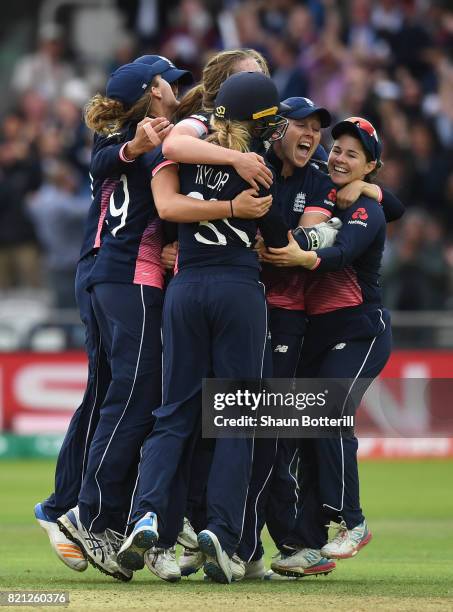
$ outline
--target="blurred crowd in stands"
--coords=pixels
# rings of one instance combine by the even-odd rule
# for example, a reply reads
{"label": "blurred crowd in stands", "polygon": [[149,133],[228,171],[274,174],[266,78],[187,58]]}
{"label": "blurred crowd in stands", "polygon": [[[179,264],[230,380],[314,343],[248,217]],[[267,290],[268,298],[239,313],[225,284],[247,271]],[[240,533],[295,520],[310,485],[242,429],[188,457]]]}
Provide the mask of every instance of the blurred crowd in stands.
{"label": "blurred crowd in stands", "polygon": [[[362,114],[374,123],[384,143],[384,166],[377,181],[394,191],[408,208],[404,219],[388,227],[388,241],[383,270],[386,306],[396,310],[450,309],[453,305],[453,4],[440,0],[320,0],[176,1],[138,0],[130,2],[114,0],[103,4],[102,29],[97,37],[88,13],[83,21],[76,8],[51,22],[35,23],[34,34],[10,65],[0,111],[0,290],[16,287],[50,287],[59,308],[74,307],[73,281],[84,217],[90,204],[89,168],[91,135],[82,123],[82,108],[91,94],[101,91],[111,70],[141,54],[157,52],[192,70],[197,78],[209,55],[222,48],[253,47],[265,55],[282,98],[305,95],[329,109],[336,119]],[[324,145],[330,146],[329,130],[325,130]]]}

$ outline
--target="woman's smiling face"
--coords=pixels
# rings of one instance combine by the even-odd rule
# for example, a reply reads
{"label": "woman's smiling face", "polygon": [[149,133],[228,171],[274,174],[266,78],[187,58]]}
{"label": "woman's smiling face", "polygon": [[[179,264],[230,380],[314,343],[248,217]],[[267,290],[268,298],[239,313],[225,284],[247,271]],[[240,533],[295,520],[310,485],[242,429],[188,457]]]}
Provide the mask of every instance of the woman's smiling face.
{"label": "woman's smiling face", "polygon": [[376,166],[376,162],[372,161],[368,162],[361,142],[353,136],[348,134],[344,134],[334,141],[328,160],[328,167],[330,176],[335,185],[342,186],[358,179],[363,180],[367,174],[371,172]]}

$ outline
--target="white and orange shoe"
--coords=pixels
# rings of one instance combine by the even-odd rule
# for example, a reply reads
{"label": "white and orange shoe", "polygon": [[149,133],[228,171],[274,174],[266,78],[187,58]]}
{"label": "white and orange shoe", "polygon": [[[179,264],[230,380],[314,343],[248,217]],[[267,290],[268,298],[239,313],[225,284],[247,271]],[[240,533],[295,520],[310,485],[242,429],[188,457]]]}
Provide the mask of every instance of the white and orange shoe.
{"label": "white and orange shoe", "polygon": [[60,530],[56,522],[51,520],[45,513],[42,503],[37,503],[34,509],[35,518],[39,524],[47,534],[52,548],[60,560],[69,568],[76,571],[81,572],[87,569],[88,563],[84,556],[80,547],[68,539]]}

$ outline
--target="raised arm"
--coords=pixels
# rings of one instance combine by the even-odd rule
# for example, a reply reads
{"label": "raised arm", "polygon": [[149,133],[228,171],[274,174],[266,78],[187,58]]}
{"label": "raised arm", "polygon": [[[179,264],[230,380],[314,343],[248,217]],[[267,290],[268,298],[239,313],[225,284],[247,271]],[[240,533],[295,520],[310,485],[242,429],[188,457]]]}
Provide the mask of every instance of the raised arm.
{"label": "raised arm", "polygon": [[401,201],[390,191],[379,186],[379,185],[360,180],[355,180],[345,186],[337,192],[337,206],[341,209],[346,209],[356,202],[361,195],[364,195],[379,202],[382,206],[385,217],[387,223],[397,220],[404,214],[405,208]]}
{"label": "raised arm", "polygon": [[98,137],[94,145],[90,167],[90,173],[95,178],[109,178],[120,175],[129,163],[133,163],[137,157],[158,147],[162,144],[162,140],[167,136],[173,126],[167,119],[161,117],[152,119],[146,118],[137,124],[136,130],[133,138],[125,141],[121,134],[109,136]]}
{"label": "raised arm", "polygon": [[180,186],[177,165],[170,162],[163,162],[155,169],[151,183],[152,192],[157,211],[162,219],[174,222],[185,223],[214,220],[234,217],[243,218],[258,218],[266,214],[272,202],[272,196],[254,197],[255,192],[252,188],[239,193],[232,201],[207,201],[186,196],[179,193]]}
{"label": "raised arm", "polygon": [[198,163],[212,165],[228,165],[233,166],[240,176],[254,188],[258,189],[258,183],[266,187],[270,187],[272,180],[272,174],[265,164],[264,159],[258,154],[251,152],[245,153],[221,147],[202,139],[208,132],[208,127],[194,116],[186,119],[175,126],[163,144],[163,153],[166,158],[181,163]]}
{"label": "raised arm", "polygon": [[[382,210],[368,202],[360,202],[360,207],[353,206],[343,218],[343,225],[337,234],[334,246],[308,251],[303,251],[290,233],[288,246],[282,249],[269,248],[270,252],[263,255],[264,260],[277,266],[301,266],[309,270],[318,269],[322,271],[334,271],[342,269],[360,256],[372,242],[384,221]],[[360,211],[360,216],[353,217],[357,210]],[[362,222],[361,218],[366,218],[366,222]]]}

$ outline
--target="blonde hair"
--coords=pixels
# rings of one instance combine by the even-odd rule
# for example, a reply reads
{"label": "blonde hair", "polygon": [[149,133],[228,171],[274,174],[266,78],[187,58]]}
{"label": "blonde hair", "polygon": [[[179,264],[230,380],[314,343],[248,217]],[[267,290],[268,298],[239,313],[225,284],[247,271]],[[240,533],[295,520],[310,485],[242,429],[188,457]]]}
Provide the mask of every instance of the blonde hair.
{"label": "blonde hair", "polygon": [[251,132],[253,128],[253,122],[249,121],[239,121],[218,119],[213,115],[210,122],[213,132],[206,140],[212,142],[226,148],[244,152],[250,151]]}
{"label": "blonde hair", "polygon": [[269,76],[269,70],[265,59],[260,53],[253,49],[234,49],[220,52],[212,56],[206,64],[203,70],[201,82],[187,92],[181,101],[175,116],[175,120],[179,120],[201,110],[211,112],[214,110],[214,102],[221,85],[228,77],[235,73],[235,68],[239,62],[248,59],[254,59],[258,64],[265,75]]}
{"label": "blonde hair", "polygon": [[129,108],[119,101],[99,94],[94,95],[87,103],[84,110],[84,119],[88,128],[101,135],[106,135],[114,133],[120,130],[128,123],[137,123],[147,116],[152,108],[152,100],[150,89],[158,84],[155,77],[151,84],[140,99],[133,105]]}

